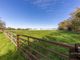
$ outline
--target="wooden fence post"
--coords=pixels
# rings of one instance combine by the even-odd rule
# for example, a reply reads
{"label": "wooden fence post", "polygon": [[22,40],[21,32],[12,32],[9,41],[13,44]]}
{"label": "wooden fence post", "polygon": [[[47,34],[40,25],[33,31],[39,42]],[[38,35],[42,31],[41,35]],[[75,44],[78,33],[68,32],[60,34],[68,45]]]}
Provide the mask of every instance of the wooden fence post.
{"label": "wooden fence post", "polygon": [[20,47],[19,42],[19,36],[21,35],[17,35],[17,48],[19,48]]}
{"label": "wooden fence post", "polygon": [[30,45],[29,36],[28,38],[28,45]]}
{"label": "wooden fence post", "polygon": [[68,60],[80,60],[80,50],[79,46],[80,44],[75,44],[75,48],[71,49],[70,50],[70,57],[69,55],[70,59]]}

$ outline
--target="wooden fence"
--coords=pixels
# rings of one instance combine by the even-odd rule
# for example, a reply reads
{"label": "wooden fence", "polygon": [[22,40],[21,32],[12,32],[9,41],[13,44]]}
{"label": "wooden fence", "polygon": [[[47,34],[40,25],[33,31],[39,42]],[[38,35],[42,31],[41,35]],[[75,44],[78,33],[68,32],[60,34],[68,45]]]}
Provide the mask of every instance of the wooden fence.
{"label": "wooden fence", "polygon": [[[20,35],[16,34],[13,32],[11,32],[5,31],[5,35],[13,42],[13,45],[14,43],[18,50],[20,50],[22,52],[26,59],[31,60],[57,60],[57,59],[54,58],[59,58],[58,60],[59,60],[59,59],[62,60],[80,60],[80,44],[72,44],[74,45],[64,43],[51,41],[38,38],[25,35]],[[56,47],[63,48],[67,50],[67,54],[66,51],[62,51],[64,52],[57,51],[58,48],[57,49],[55,47]],[[51,49],[50,47],[51,47],[55,48],[55,49]],[[63,50],[62,48],[61,50]],[[50,55],[52,56],[49,56]]]}

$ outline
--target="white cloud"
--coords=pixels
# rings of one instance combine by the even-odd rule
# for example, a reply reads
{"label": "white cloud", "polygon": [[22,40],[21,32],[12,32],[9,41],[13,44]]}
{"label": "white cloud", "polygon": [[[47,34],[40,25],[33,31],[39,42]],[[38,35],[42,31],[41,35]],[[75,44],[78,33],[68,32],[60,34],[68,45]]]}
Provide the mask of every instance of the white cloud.
{"label": "white cloud", "polygon": [[[30,3],[34,5],[43,9],[50,9],[52,7],[54,7],[52,6],[56,4],[58,0],[23,0]],[[52,11],[52,10],[51,9],[51,11]]]}

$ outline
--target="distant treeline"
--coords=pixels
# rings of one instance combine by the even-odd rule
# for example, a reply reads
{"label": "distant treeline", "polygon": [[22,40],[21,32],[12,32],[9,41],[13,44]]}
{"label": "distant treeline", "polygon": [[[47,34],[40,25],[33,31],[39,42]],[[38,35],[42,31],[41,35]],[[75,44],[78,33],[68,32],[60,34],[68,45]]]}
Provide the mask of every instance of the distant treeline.
{"label": "distant treeline", "polygon": [[7,27],[6,30],[31,30],[31,28],[17,28]]}
{"label": "distant treeline", "polygon": [[66,30],[71,31],[80,32],[80,8],[77,8],[71,15],[71,17],[68,17],[70,18],[65,20],[61,22],[60,21],[59,28],[57,29],[62,30]]}
{"label": "distant treeline", "polygon": [[56,28],[47,28],[45,29],[41,28],[37,29],[39,28],[18,28],[6,27],[6,30],[56,30]]}

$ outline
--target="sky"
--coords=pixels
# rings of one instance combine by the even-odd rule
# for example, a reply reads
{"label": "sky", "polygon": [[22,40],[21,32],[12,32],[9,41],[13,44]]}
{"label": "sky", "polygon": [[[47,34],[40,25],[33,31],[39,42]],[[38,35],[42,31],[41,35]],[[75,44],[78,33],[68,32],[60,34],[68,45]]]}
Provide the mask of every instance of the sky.
{"label": "sky", "polygon": [[77,8],[80,7],[80,0],[0,0],[0,16],[2,20],[6,22],[6,26],[8,27],[21,28],[57,28],[59,23],[64,20],[69,18],[71,13]]}

